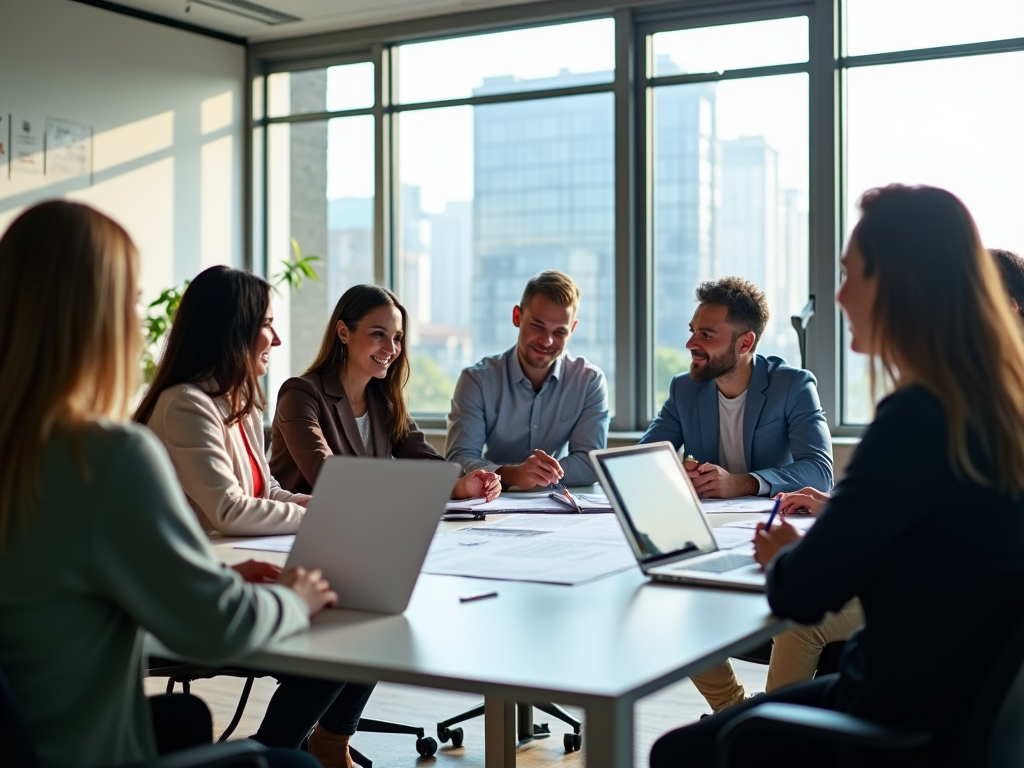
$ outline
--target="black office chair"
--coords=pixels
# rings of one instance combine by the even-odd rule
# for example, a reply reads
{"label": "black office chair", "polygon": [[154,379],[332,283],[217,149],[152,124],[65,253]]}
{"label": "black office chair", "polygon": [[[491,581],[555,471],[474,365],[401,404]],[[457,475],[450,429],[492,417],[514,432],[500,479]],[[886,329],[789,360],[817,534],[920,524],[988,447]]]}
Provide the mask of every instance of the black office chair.
{"label": "black office chair", "polygon": [[[799,705],[768,702],[753,707],[723,728],[716,742],[716,768],[729,768],[734,748],[742,740],[759,738],[767,730],[788,735],[809,737],[847,747],[895,752],[906,765],[916,765],[914,752],[930,743],[931,734],[925,730],[890,727],[844,713]],[[1024,765],[1024,659],[1024,615],[988,670],[983,684],[971,708],[957,761],[962,768],[1009,768]]]}
{"label": "black office chair", "polygon": [[[266,675],[248,669],[227,667],[223,668],[209,668],[194,664],[183,663],[152,657],[147,672],[148,677],[168,677],[166,692],[173,693],[176,684],[180,683],[184,692],[189,694],[192,681],[222,676],[238,677],[245,680],[236,709],[227,727],[217,740],[224,743],[233,733],[241,720],[256,677],[262,677]],[[426,736],[424,728],[366,718],[360,718],[357,728],[359,732],[407,735],[416,736],[416,751],[422,757],[430,757],[436,753],[439,744],[434,738]],[[354,762],[363,768],[373,768],[372,760],[350,746],[349,750]]]}
{"label": "black office chair", "polygon": [[[225,744],[210,744],[183,750],[152,760],[121,768],[269,768],[262,754],[266,748],[255,742],[247,740]],[[0,766],[16,766],[20,768],[40,768],[40,761],[21,712],[5,674],[0,667]]]}
{"label": "black office chair", "polygon": [[[582,745],[581,721],[575,718],[558,705],[549,703],[533,705],[517,701],[517,733],[519,745],[534,739],[547,737],[552,734],[548,723],[535,724],[533,720],[533,708],[537,709],[560,720],[573,728],[573,732],[564,734],[563,739],[563,746],[566,752],[579,751]],[[464,737],[464,730],[460,727],[451,727],[457,724],[484,714],[485,706],[481,704],[473,708],[437,724],[437,737],[443,743],[447,743],[450,739],[454,747],[461,747]]]}

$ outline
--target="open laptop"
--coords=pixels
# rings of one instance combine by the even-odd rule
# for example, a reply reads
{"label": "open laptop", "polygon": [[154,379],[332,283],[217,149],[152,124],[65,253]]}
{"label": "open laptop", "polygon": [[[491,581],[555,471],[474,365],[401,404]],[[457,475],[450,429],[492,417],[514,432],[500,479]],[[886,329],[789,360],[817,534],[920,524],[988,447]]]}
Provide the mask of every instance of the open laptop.
{"label": "open laptop", "polygon": [[442,461],[418,460],[387,460],[336,456],[328,459],[321,469],[306,513],[285,567],[320,568],[339,597],[338,607],[384,613],[401,613],[406,609],[439,520],[459,474],[458,466]]}
{"label": "open laptop", "polygon": [[758,591],[765,591],[765,575],[752,556],[752,549],[720,551],[696,492],[672,445],[666,442],[622,448],[590,451],[590,456],[598,476],[644,573],[657,581]]}

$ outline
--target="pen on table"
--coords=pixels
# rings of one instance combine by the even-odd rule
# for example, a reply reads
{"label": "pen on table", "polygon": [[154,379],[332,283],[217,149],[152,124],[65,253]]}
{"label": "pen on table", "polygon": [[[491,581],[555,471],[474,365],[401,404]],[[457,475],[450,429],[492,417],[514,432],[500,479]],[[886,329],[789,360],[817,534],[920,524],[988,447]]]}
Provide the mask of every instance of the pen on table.
{"label": "pen on table", "polygon": [[463,603],[484,599],[492,597],[497,597],[498,593],[495,591],[482,593],[464,596],[459,596],[459,601]]}

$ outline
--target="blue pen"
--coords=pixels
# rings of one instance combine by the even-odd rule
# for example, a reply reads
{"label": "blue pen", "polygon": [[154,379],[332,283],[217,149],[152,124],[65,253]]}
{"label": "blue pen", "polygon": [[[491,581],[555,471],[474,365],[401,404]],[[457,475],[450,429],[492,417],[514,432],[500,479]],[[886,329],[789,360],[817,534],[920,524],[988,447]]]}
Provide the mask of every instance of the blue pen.
{"label": "blue pen", "polygon": [[780,508],[782,497],[780,496],[775,499],[775,503],[766,524],[765,530],[769,530]]}

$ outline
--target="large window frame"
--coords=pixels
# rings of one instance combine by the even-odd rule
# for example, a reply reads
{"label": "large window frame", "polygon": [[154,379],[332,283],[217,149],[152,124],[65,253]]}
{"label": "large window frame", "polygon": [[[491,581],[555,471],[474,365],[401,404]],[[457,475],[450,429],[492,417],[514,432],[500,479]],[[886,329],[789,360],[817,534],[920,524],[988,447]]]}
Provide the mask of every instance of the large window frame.
{"label": "large window frame", "polygon": [[[816,375],[820,399],[833,436],[856,437],[864,426],[842,423],[843,335],[839,311],[833,299],[839,280],[838,260],[844,231],[844,81],[846,72],[854,67],[1024,50],[1024,38],[850,57],[844,57],[841,0],[748,0],[713,4],[700,0],[680,0],[669,5],[641,0],[624,0],[599,6],[579,0],[555,0],[547,3],[496,8],[293,39],[254,44],[247,48],[247,74],[255,88],[247,90],[247,112],[253,115],[253,104],[266,103],[266,78],[270,73],[369,61],[375,66],[375,103],[371,108],[272,118],[255,115],[247,141],[245,254],[249,268],[266,273],[267,126],[274,123],[309,121],[371,114],[375,121],[374,279],[401,291],[397,234],[398,200],[396,121],[402,111],[551,98],[598,92],[614,93],[615,240],[615,337],[616,371],[613,431],[630,435],[645,429],[658,404],[652,403],[653,329],[651,222],[649,205],[651,171],[649,86],[806,71],[809,79],[809,292],[816,300],[816,312],[807,330],[806,365]],[[613,82],[547,91],[536,91],[411,104],[394,104],[390,49],[397,45],[599,18],[615,19],[615,74]],[[805,15],[809,22],[809,57],[806,63],[730,71],[709,75],[678,75],[648,78],[647,40],[654,32],[779,18]],[[423,427],[444,427],[444,418],[434,415],[417,419]]]}

